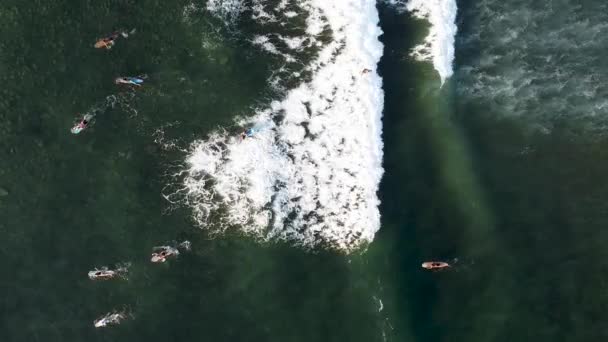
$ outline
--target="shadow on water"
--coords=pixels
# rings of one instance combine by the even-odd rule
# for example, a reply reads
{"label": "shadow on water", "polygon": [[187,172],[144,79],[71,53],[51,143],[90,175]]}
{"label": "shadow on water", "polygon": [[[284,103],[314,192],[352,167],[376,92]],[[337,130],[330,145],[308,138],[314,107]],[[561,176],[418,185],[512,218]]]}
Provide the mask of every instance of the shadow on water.
{"label": "shadow on water", "polygon": [[[605,227],[608,222],[605,195],[608,185],[605,175],[608,140],[587,131],[585,127],[556,118],[552,132],[539,131],[534,122],[529,122],[525,117],[509,118],[488,108],[469,103],[460,103],[458,117],[475,149],[479,171],[485,190],[497,213],[496,228],[504,250],[508,250],[511,268],[508,274],[513,289],[508,297],[514,312],[505,319],[504,340],[563,341],[585,341],[606,339],[608,333],[601,318],[608,302],[605,292],[605,276],[608,269],[605,242],[608,237]],[[461,55],[457,58],[472,58],[467,55]]]}
{"label": "shadow on water", "polygon": [[[380,8],[385,52],[380,66],[385,92],[384,130],[385,152],[384,167],[386,172],[381,187],[383,227],[375,242],[390,250],[393,261],[395,308],[397,317],[403,318],[394,335],[401,340],[412,338],[422,341],[494,341],[509,340],[503,325],[513,310],[510,302],[514,283],[510,278],[512,266],[496,227],[493,198],[486,196],[477,156],[471,146],[466,131],[457,118],[453,89],[454,83],[450,80],[440,90],[438,78],[430,63],[413,62],[408,57],[408,51],[427,34],[425,23],[412,20],[405,15],[398,15],[391,9]],[[454,269],[448,272],[424,272],[420,266],[421,262],[429,260],[450,260],[458,258]]]}
{"label": "shadow on water", "polygon": [[429,256],[418,242],[424,232],[416,228],[419,214],[422,208],[431,203],[431,190],[434,184],[432,158],[420,120],[418,105],[415,99],[417,89],[416,76],[420,73],[419,69],[420,65],[406,61],[407,52],[424,33],[417,24],[396,13],[393,8],[380,7],[381,26],[384,33],[381,40],[386,47],[379,66],[385,92],[385,105],[383,117],[383,138],[385,146],[383,164],[385,172],[380,189],[382,228],[375,240],[375,244],[388,244],[389,259],[395,272],[393,277],[395,298],[386,308],[397,317],[403,318],[393,322],[395,340],[407,340],[413,338],[420,340],[436,340],[441,333],[431,321],[433,303],[436,299],[438,289],[431,278],[420,273],[420,263]]}
{"label": "shadow on water", "polygon": [[[511,267],[508,275],[512,290],[508,299],[513,310],[504,320],[503,340],[552,341],[581,341],[604,340],[608,334],[601,318],[608,302],[605,292],[605,277],[608,266],[604,241],[608,238],[605,227],[608,222],[605,196],[608,185],[605,175],[608,146],[604,133],[588,127],[585,122],[555,117],[550,131],[538,129],[539,124],[526,116],[512,117],[490,106],[484,106],[461,99],[458,104],[458,117],[474,149],[481,180],[497,215],[496,226],[503,250],[507,250]],[[479,57],[475,46],[465,43],[467,49],[457,49],[456,61],[469,65]],[[464,40],[471,35],[479,34],[475,25],[459,25],[460,34]],[[461,7],[462,24],[475,23],[476,12]],[[530,108],[530,111],[545,111],[542,101],[539,108]]]}
{"label": "shadow on water", "polygon": [[[419,26],[389,10],[381,9],[386,50],[380,66],[386,94],[384,118],[385,174],[381,187],[383,227],[369,252],[379,259],[383,249],[391,251],[382,266],[394,281],[391,300],[387,306],[393,318],[395,340],[446,341],[588,341],[605,339],[608,333],[601,318],[608,302],[605,289],[605,277],[608,267],[605,244],[608,219],[605,198],[608,182],[605,176],[608,140],[588,134],[583,126],[556,119],[553,132],[540,132],[525,118],[505,118],[486,108],[457,99],[447,100],[435,96],[431,66],[412,62],[403,58],[420,37],[404,34],[424,31]],[[420,270],[420,262],[427,259],[446,259],[455,257],[460,259],[458,269],[444,273],[426,273]],[[459,35],[475,34],[474,18],[465,18]],[[439,94],[443,97],[452,97],[450,87],[467,86],[454,77]],[[456,65],[461,59],[476,58],[474,48],[459,54],[457,47]],[[482,210],[462,199],[481,199]],[[463,174],[459,161],[470,169]],[[466,13],[466,2],[462,1],[460,9]]]}

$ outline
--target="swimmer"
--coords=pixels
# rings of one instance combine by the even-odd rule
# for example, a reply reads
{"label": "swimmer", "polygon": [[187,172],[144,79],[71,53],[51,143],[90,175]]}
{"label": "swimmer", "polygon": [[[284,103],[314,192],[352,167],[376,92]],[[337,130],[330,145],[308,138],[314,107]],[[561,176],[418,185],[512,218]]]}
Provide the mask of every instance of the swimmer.
{"label": "swimmer", "polygon": [[451,267],[451,265],[445,262],[433,261],[428,261],[430,262],[426,262],[422,263],[422,268],[430,270],[438,269],[442,269]]}
{"label": "swimmer", "polygon": [[85,114],[81,121],[79,122],[71,128],[71,133],[76,134],[80,133],[82,131],[87,128],[94,116],[90,114]]}
{"label": "swimmer", "polygon": [[144,77],[119,77],[115,79],[115,84],[119,85],[122,84],[130,85],[139,87],[143,84],[144,80]]}
{"label": "swimmer", "polygon": [[127,313],[123,311],[124,312],[120,312],[114,311],[103,316],[94,321],[94,325],[96,328],[105,327],[109,325],[115,325],[120,324],[123,320],[127,319]]}
{"label": "swimmer", "polygon": [[372,69],[368,69],[366,68],[362,70],[362,74],[366,74],[372,71],[370,70]]}

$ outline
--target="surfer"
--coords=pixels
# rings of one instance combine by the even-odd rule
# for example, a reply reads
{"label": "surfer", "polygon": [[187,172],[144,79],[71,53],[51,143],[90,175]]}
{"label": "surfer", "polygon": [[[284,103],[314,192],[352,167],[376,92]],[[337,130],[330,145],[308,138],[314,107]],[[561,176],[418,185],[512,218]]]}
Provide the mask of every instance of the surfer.
{"label": "surfer", "polygon": [[253,137],[255,133],[255,130],[252,128],[250,128],[240,134],[242,140],[246,139],[248,137]]}
{"label": "surfer", "polygon": [[112,270],[110,270],[106,267],[101,268],[103,269],[97,269],[88,272],[88,277],[92,280],[106,280],[114,278],[116,276],[116,272]]}
{"label": "surfer", "polygon": [[153,248],[153,252],[151,256],[151,262],[157,263],[161,262],[165,262],[167,258],[173,257],[177,257],[179,255],[179,251],[176,248],[168,246],[159,246]]}
{"label": "surfer", "polygon": [[94,47],[97,48],[102,48],[111,49],[114,44],[115,44],[115,40],[120,36],[120,32],[115,32],[110,35],[100,39],[95,43]]}
{"label": "surfer", "polygon": [[130,85],[139,87],[143,84],[144,80],[144,76],[140,76],[138,77],[119,77],[115,79],[115,84],[119,85],[122,84]]}
{"label": "surfer", "polygon": [[370,70],[372,69],[368,69],[366,68],[362,70],[362,74],[366,74],[372,71]]}
{"label": "surfer", "polygon": [[82,130],[86,129],[93,118],[93,115],[89,114],[85,114],[81,120],[80,122],[79,122],[71,128],[71,133],[76,134],[80,133]]}
{"label": "surfer", "polygon": [[109,35],[103,38],[97,40],[97,41],[94,46],[96,48],[100,48],[111,49],[115,43],[116,39],[120,37],[121,36],[125,38],[129,38],[129,34],[133,34],[135,32],[135,28],[132,31],[128,33],[124,31],[116,31]]}
{"label": "surfer", "polygon": [[128,273],[128,267],[130,266],[131,265],[128,263],[117,265],[116,269],[112,270],[105,266],[100,269],[95,268],[94,270],[88,272],[88,277],[92,280],[107,280],[112,279],[118,277],[122,278],[126,278],[126,274]]}
{"label": "surfer", "polygon": [[166,262],[167,258],[176,257],[180,254],[178,248],[187,251],[191,251],[191,245],[190,241],[185,241],[175,246],[177,247],[167,246],[159,246],[153,248],[153,252],[151,256],[151,262],[157,263],[162,262]]}
{"label": "surfer", "polygon": [[430,270],[436,270],[443,269],[451,267],[451,265],[445,262],[435,261],[428,261],[430,262],[426,262],[422,263],[422,268]]}

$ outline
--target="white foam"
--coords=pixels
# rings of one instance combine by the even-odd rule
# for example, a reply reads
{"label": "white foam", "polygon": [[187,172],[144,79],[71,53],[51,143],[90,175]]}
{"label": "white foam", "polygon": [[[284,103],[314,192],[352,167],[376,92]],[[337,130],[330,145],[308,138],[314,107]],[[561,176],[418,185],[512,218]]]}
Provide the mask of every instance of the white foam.
{"label": "white foam", "polygon": [[264,50],[273,54],[280,54],[280,53],[276,47],[270,41],[268,36],[256,35],[252,41],[253,44],[261,46]]}
{"label": "white foam", "polygon": [[297,16],[298,14],[296,12],[292,11],[287,11],[289,12],[285,12],[285,16],[289,18],[292,18]]}
{"label": "white foam", "polygon": [[[265,35],[256,35],[252,41],[252,44],[260,46],[264,50],[272,54],[279,55],[283,56],[284,60],[288,62],[294,62],[295,58],[289,54],[283,53],[271,42],[269,36]],[[292,41],[282,39],[281,37],[278,38],[282,40],[287,44]]]}
{"label": "white foam", "polygon": [[293,50],[299,50],[302,46],[306,38],[300,37],[287,37],[280,35],[276,36],[285,43],[288,47],[289,48]]}
{"label": "white foam", "polygon": [[[283,239],[311,249],[320,246],[350,252],[373,240],[380,223],[377,192],[382,173],[381,117],[383,106],[383,93],[380,79],[375,70],[382,53],[382,46],[378,40],[380,33],[375,0],[344,0],[338,1],[310,0],[298,4],[309,13],[307,31],[312,39],[329,24],[334,40],[323,47],[317,58],[306,68],[314,73],[311,81],[289,91],[283,100],[274,102],[266,109],[257,111],[253,118],[238,123],[244,126],[253,126],[256,130],[256,136],[243,140],[224,131],[215,131],[207,139],[194,142],[187,160],[187,168],[182,191],[199,224],[216,232],[233,227],[263,240]],[[363,73],[363,69],[372,69],[371,73]]]}
{"label": "white foam", "polygon": [[279,4],[277,5],[276,9],[279,10],[284,10],[289,4],[290,0],[281,0]]}
{"label": "white foam", "polygon": [[278,19],[273,15],[265,11],[264,4],[264,0],[252,0],[252,19],[262,23],[276,22]]}
{"label": "white foam", "polygon": [[242,12],[244,8],[243,4],[244,0],[208,0],[207,2],[206,9],[210,12],[225,19],[225,20],[230,21],[234,20]]}
{"label": "white foam", "polygon": [[182,20],[187,23],[189,23],[193,14],[201,10],[200,9],[195,3],[189,3],[184,6],[182,12]]}
{"label": "white foam", "polygon": [[435,69],[439,74],[442,84],[453,75],[454,43],[457,31],[456,20],[457,9],[456,0],[408,0],[406,7],[413,15],[419,18],[428,20],[431,24],[430,31],[423,44],[417,46],[413,49],[412,54],[416,59],[423,61],[431,61]]}

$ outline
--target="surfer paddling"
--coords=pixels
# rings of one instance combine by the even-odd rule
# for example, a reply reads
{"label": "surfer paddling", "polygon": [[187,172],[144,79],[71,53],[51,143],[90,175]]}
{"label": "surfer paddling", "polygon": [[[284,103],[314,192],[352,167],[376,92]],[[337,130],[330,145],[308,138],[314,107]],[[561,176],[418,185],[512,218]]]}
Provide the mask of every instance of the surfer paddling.
{"label": "surfer paddling", "polygon": [[158,246],[153,248],[153,252],[151,255],[151,262],[156,263],[163,263],[169,258],[176,258],[180,253],[178,249],[179,248],[183,250],[189,251],[191,248],[191,243],[188,241],[184,241],[175,247],[169,246]]}
{"label": "surfer paddling", "polygon": [[90,123],[94,116],[90,114],[85,114],[81,120],[71,128],[71,133],[76,134],[78,134],[89,126]]}
{"label": "surfer paddling", "polygon": [[429,270],[439,270],[449,268],[451,267],[451,265],[445,262],[435,261],[428,261],[430,262],[425,262],[421,264],[422,268]]}
{"label": "surfer paddling", "polygon": [[120,84],[132,86],[139,87],[144,83],[145,76],[140,76],[138,77],[119,77],[115,79],[115,84],[120,85],[122,85]]}
{"label": "surfer paddling", "polygon": [[129,263],[121,265],[118,265],[116,269],[112,270],[105,266],[100,269],[95,268],[94,270],[88,272],[88,277],[92,280],[107,280],[117,278],[121,278],[125,279],[128,272]]}
{"label": "surfer paddling", "polygon": [[94,46],[96,48],[100,48],[98,49],[104,48],[109,50],[110,49],[114,46],[115,42],[119,37],[128,38],[130,34],[134,34],[135,30],[134,28],[131,32],[121,31],[117,31],[103,38],[98,39]]}
{"label": "surfer paddling", "polygon": [[88,277],[92,280],[108,280],[116,277],[117,273],[115,271],[111,270],[106,267],[101,268],[103,269],[97,269],[88,272]]}

